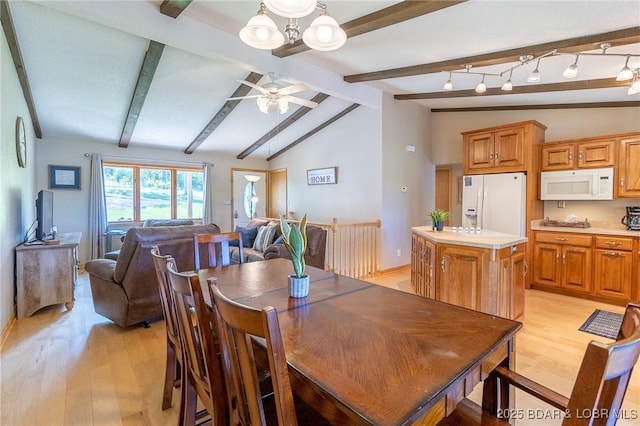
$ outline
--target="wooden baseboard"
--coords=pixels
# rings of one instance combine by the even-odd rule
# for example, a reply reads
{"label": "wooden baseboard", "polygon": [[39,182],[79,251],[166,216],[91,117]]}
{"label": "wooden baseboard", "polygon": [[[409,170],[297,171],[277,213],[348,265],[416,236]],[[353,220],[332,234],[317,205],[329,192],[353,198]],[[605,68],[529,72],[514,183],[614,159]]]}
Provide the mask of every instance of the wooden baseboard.
{"label": "wooden baseboard", "polygon": [[402,265],[395,267],[383,270],[379,270],[378,273],[379,274],[388,273],[402,270],[408,268],[410,268],[411,265],[409,264],[405,264],[407,265]]}
{"label": "wooden baseboard", "polygon": [[2,333],[0,337],[0,350],[1,350],[9,334],[9,333],[16,321],[16,317],[14,314],[9,320],[6,326],[2,331]]}

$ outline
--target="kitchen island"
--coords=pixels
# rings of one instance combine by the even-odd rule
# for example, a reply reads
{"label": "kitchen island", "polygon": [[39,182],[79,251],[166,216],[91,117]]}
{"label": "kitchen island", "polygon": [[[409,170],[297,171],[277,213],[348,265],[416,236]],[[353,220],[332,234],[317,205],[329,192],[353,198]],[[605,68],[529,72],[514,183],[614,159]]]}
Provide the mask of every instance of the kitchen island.
{"label": "kitchen island", "polygon": [[525,255],[527,238],[488,230],[468,232],[446,228],[442,231],[433,231],[431,227],[412,227],[412,242],[411,282],[416,293],[424,297],[511,319],[520,319],[524,313],[524,293],[527,268]]}

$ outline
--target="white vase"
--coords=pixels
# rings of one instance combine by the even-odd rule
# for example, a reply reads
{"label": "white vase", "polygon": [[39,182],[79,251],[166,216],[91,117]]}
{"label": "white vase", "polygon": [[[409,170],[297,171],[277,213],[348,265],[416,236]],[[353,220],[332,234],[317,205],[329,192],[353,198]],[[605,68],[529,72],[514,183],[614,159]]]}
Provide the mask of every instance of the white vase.
{"label": "white vase", "polygon": [[301,277],[297,277],[294,275],[289,275],[289,296],[293,298],[303,298],[308,296],[309,292],[309,276],[305,275]]}

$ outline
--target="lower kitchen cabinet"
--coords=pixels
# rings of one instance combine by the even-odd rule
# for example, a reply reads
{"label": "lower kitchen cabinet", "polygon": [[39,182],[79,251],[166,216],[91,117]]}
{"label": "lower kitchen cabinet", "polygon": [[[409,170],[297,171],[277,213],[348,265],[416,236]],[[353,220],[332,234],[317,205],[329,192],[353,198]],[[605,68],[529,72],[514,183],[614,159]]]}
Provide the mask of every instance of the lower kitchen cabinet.
{"label": "lower kitchen cabinet", "polygon": [[589,235],[566,232],[535,231],[533,253],[533,287],[565,294],[624,305],[633,300],[640,301],[640,270],[638,238],[601,235]]}

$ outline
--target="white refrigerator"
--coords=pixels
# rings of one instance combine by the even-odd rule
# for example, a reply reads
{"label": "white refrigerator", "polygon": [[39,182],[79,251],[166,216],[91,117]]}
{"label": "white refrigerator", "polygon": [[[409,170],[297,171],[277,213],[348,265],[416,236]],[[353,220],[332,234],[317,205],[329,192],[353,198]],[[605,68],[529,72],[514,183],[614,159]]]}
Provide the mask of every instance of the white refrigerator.
{"label": "white refrigerator", "polygon": [[499,174],[473,175],[463,176],[462,227],[473,227],[516,235],[525,236],[526,230],[525,222],[526,200],[526,175],[522,173],[503,173]]}

